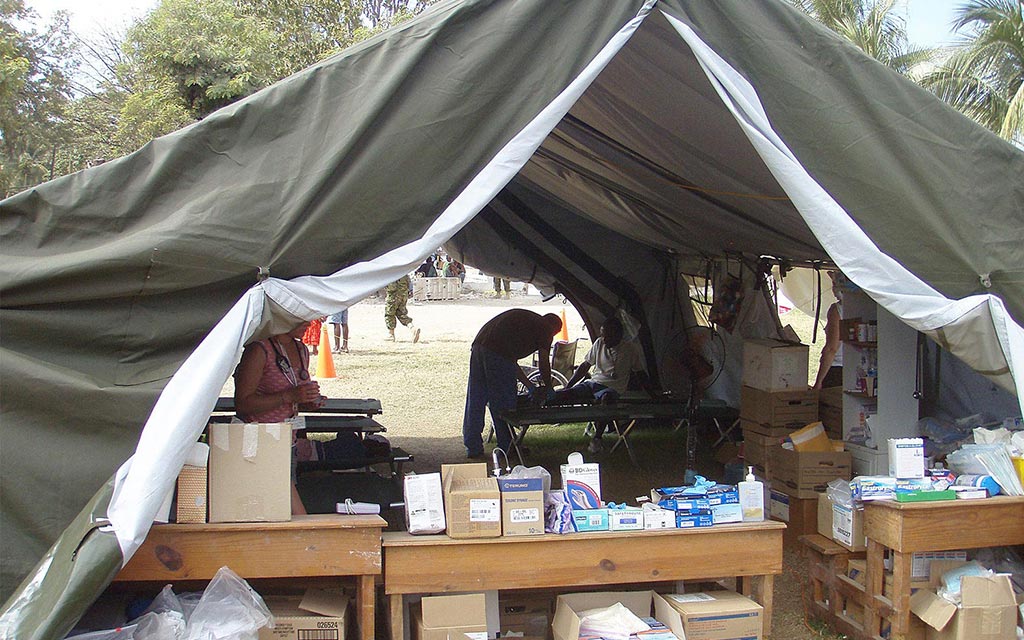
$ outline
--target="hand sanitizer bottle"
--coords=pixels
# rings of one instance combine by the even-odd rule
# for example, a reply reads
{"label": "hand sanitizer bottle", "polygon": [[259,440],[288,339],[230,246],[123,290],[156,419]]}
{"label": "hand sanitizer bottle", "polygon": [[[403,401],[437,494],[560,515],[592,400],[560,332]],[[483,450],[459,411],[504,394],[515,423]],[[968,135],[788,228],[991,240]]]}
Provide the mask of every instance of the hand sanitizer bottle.
{"label": "hand sanitizer bottle", "polygon": [[757,480],[753,473],[753,467],[750,466],[744,481],[738,483],[739,500],[742,512],[742,520],[745,522],[758,522],[764,520],[764,500],[763,483]]}

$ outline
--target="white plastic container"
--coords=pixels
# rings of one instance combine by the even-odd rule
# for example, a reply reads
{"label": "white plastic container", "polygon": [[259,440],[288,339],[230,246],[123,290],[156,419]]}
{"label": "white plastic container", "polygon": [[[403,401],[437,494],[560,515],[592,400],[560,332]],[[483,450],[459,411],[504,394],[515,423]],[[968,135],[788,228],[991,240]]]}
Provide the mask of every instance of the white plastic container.
{"label": "white plastic container", "polygon": [[745,522],[756,522],[765,520],[764,501],[764,491],[763,482],[757,481],[753,473],[753,467],[749,465],[747,474],[744,481],[738,483],[739,500],[742,511],[742,520]]}

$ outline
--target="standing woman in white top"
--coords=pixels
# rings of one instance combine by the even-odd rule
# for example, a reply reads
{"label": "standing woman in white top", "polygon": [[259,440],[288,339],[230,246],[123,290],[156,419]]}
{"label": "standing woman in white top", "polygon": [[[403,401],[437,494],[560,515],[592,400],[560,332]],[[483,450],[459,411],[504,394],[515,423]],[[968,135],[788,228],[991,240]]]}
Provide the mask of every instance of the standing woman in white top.
{"label": "standing woman in white top", "polygon": [[837,300],[828,308],[824,332],[825,336],[825,344],[821,352],[818,371],[813,388],[818,389],[842,385],[842,370],[841,333],[840,327],[841,318],[842,291],[841,286],[843,275],[837,271],[829,271],[828,274],[832,281],[832,291]]}

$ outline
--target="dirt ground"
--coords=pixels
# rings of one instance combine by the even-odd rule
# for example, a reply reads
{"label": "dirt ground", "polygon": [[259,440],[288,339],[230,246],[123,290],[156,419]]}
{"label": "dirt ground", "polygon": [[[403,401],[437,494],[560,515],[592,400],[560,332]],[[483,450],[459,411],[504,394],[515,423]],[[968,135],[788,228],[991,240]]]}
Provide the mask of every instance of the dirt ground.
{"label": "dirt ground", "polygon": [[[395,343],[384,340],[383,299],[371,297],[350,308],[350,353],[333,355],[337,378],[319,380],[323,394],[332,397],[373,397],[381,400],[385,412],[378,420],[387,427],[386,435],[393,444],[414,453],[415,461],[405,469],[420,472],[436,471],[442,462],[460,462],[466,459],[461,440],[461,426],[470,344],[477,331],[488,319],[512,307],[526,308],[541,313],[565,313],[570,339],[583,338],[576,359],[580,362],[589,347],[589,339],[581,318],[574,308],[559,297],[544,303],[538,295],[525,295],[517,289],[507,301],[472,292],[456,301],[409,302],[409,313],[422,333],[418,345],[411,342],[411,332],[399,326]],[[785,573],[775,578],[773,638],[791,640],[838,637],[812,629],[805,624],[800,594],[800,582],[805,571],[798,550],[787,546],[785,550]],[[318,359],[314,357],[311,364],[315,373]]]}

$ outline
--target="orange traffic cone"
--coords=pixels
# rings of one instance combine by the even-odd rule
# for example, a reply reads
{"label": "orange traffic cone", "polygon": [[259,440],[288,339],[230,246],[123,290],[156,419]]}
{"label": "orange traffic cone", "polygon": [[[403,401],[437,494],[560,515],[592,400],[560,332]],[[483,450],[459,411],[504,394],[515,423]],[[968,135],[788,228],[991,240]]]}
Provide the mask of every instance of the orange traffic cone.
{"label": "orange traffic cone", "polygon": [[561,327],[559,337],[560,340],[567,342],[569,341],[569,337],[565,311],[564,308],[561,312]]}
{"label": "orange traffic cone", "polygon": [[316,377],[324,379],[336,377],[336,373],[326,323],[322,329],[317,358]]}

